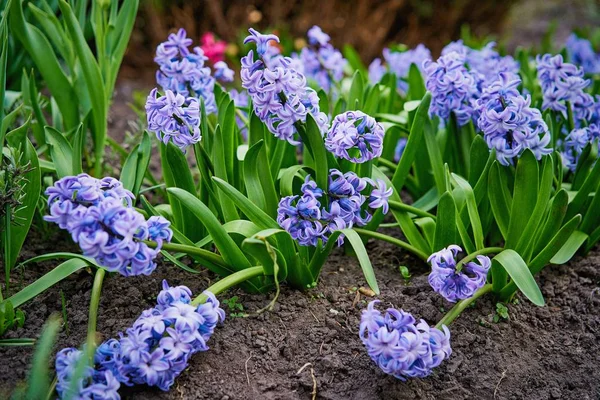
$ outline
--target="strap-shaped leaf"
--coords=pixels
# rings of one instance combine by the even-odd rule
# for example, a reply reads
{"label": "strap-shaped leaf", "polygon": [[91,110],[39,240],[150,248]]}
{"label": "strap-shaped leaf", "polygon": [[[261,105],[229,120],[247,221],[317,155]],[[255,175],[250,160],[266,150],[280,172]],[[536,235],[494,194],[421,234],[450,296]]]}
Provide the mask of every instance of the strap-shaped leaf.
{"label": "strap-shaped leaf", "polygon": [[269,164],[264,146],[264,141],[260,140],[251,147],[245,157],[243,162],[245,184],[249,199],[272,217],[276,217],[278,204],[274,183],[269,170]]}
{"label": "strap-shaped leaf", "polygon": [[[195,196],[196,190],[187,161],[181,150],[170,142],[167,145],[161,144],[160,147],[163,175],[167,188],[180,188]],[[183,232],[190,240],[195,241],[200,240],[204,235],[204,231],[202,223],[194,214],[191,210],[182,207],[176,199],[168,191],[169,203],[173,211],[174,223],[175,227]]]}
{"label": "strap-shaped leaf", "polygon": [[472,188],[466,180],[460,176],[455,174],[450,174],[458,186],[465,194],[466,204],[470,222],[473,233],[476,249],[476,250],[480,250],[484,248],[484,237],[479,214],[474,194]]}
{"label": "strap-shaped leaf", "polygon": [[104,85],[103,78],[98,65],[94,56],[86,41],[81,28],[69,4],[63,0],[59,0],[59,6],[63,15],[65,24],[81,66],[92,108],[93,134],[95,159],[95,171],[98,175],[101,171],[107,131],[107,102],[104,90]]}
{"label": "strap-shaped leaf", "polygon": [[416,112],[411,129],[402,157],[392,178],[392,181],[395,191],[400,191],[403,187],[416,155],[419,147],[422,146],[422,140],[423,138],[425,125],[428,120],[428,113],[431,100],[431,95],[428,91],[423,98]]}
{"label": "strap-shaped leaf", "polygon": [[547,210],[552,189],[554,174],[553,160],[552,157],[544,157],[541,178],[535,206],[527,224],[515,248],[518,253],[522,255],[525,260],[529,260],[529,256],[531,253],[535,240],[535,233],[541,223],[544,212]]}
{"label": "strap-shaped leaf", "polygon": [[533,153],[527,149],[521,156],[517,164],[515,178],[514,190],[508,232],[506,239],[506,248],[515,249],[534,210],[536,203],[539,185],[539,173],[538,164]]}
{"label": "strap-shaped leaf", "polygon": [[73,151],[70,144],[61,132],[50,126],[45,126],[46,141],[49,146],[52,160],[59,178],[74,175],[73,170]]}
{"label": "strap-shaped leaf", "polygon": [[360,71],[361,70],[356,70],[354,74],[348,95],[348,110],[357,110],[362,109],[362,105],[364,89],[364,79]]}
{"label": "strap-shaped leaf", "polygon": [[[575,196],[568,207],[566,218],[568,219],[579,213],[582,213],[585,205],[589,198],[589,194],[597,190],[600,183],[600,163],[596,162],[596,163],[577,192]],[[572,187],[572,191],[577,188]]]}
{"label": "strap-shaped leaf", "polygon": [[422,99],[426,92],[425,84],[421,73],[418,66],[414,63],[411,63],[409,70],[408,79],[408,87],[407,100],[418,100]]}
{"label": "strap-shaped leaf", "polygon": [[215,244],[226,263],[235,270],[239,270],[252,267],[243,253],[228,234],[223,228],[220,223],[209,208],[196,197],[183,189],[177,188],[169,188],[168,191],[180,201],[183,207],[192,212],[205,226],[208,232],[212,237]]}
{"label": "strap-shaped leaf", "polygon": [[544,306],[544,298],[537,284],[525,262],[518,253],[510,249],[506,249],[494,257],[495,258],[491,261],[498,264],[506,270],[515,284],[528,299],[534,304],[538,306]]}
{"label": "strap-shaped leaf", "polygon": [[89,262],[80,258],[74,258],[66,261],[56,267],[49,272],[14,295],[7,300],[11,302],[14,307],[18,307],[30,300],[78,270],[85,268],[90,266]]}
{"label": "strap-shaped leaf", "polygon": [[364,276],[367,283],[376,294],[380,293],[375,274],[364,244],[358,233],[351,229],[345,229],[340,231],[345,237],[348,240],[354,251],[361,267]]}
{"label": "strap-shaped leaf", "polygon": [[14,214],[15,220],[20,223],[11,226],[10,233],[10,255],[6,261],[6,267],[12,269],[20,252],[31,226],[36,209],[39,200],[41,187],[41,173],[37,155],[35,149],[27,138],[24,143],[23,157],[22,161],[29,164],[30,170],[25,175],[24,195],[21,201],[22,205]]}
{"label": "strap-shaped leaf", "polygon": [[535,256],[545,247],[556,233],[561,227],[567,210],[568,202],[568,195],[565,189],[561,189],[556,194],[552,200],[549,211],[542,229],[538,236],[533,254]]}
{"label": "strap-shaped leaf", "polygon": [[426,124],[424,131],[424,136],[430,163],[438,193],[443,193],[447,190],[446,185],[444,166],[441,151],[438,144],[433,127],[430,124]]}
{"label": "strap-shaped leaf", "polygon": [[584,242],[588,239],[588,235],[585,233],[577,230],[572,233],[564,244],[560,249],[553,257],[550,261],[550,263],[559,265],[567,263],[575,254],[579,249]]}
{"label": "strap-shaped leaf", "polygon": [[432,250],[436,252],[452,244],[456,244],[457,237],[458,235],[456,223],[456,208],[454,200],[450,192],[445,192],[440,198],[437,211],[437,215],[435,231],[434,242]]}
{"label": "strap-shaped leaf", "polygon": [[[228,161],[226,159],[226,147],[224,143],[224,138],[220,126],[217,126],[214,136],[213,149],[213,157],[215,176],[229,183]],[[224,194],[221,190],[217,189],[216,191],[218,195],[223,215],[223,218],[225,222],[238,219],[240,218],[234,205],[228,196]]]}
{"label": "strap-shaped leaf", "polygon": [[56,315],[52,315],[43,327],[41,335],[37,342],[31,369],[28,376],[27,389],[24,399],[40,399],[47,398],[51,386],[49,378],[50,374],[48,366],[53,355],[53,349],[55,341],[61,327],[61,319]]}
{"label": "strap-shaped leaf", "polygon": [[305,145],[307,145],[314,162],[314,168],[316,175],[314,178],[319,188],[326,192],[328,187],[328,182],[329,172],[327,152],[325,148],[322,136],[318,126],[313,116],[309,113],[306,119],[306,129],[304,133],[302,129],[299,130]]}
{"label": "strap-shaped leaf", "polygon": [[508,232],[510,216],[510,205],[507,201],[507,196],[505,196],[503,182],[500,175],[501,173],[499,164],[495,161],[492,165],[489,175],[488,196],[494,217],[502,235],[506,239],[508,236]]}
{"label": "strap-shaped leaf", "polygon": [[272,228],[279,228],[279,226],[275,220],[254,204],[247,199],[244,195],[228,183],[221,179],[213,176],[213,180],[221,191],[226,196],[252,221],[263,229]]}
{"label": "strap-shaped leaf", "polygon": [[79,121],[79,117],[77,96],[71,83],[63,71],[51,45],[48,40],[39,29],[25,20],[22,8],[23,1],[12,1],[10,10],[8,13],[10,21],[10,31],[22,44],[31,58],[35,63],[39,72],[43,77],[61,112],[67,129],[75,127]]}
{"label": "strap-shaped leaf", "polygon": [[133,192],[133,193],[136,198],[149,165],[151,150],[151,142],[147,131],[144,131],[141,143],[135,146],[134,148],[127,158],[122,169],[120,179],[124,186],[124,187]]}

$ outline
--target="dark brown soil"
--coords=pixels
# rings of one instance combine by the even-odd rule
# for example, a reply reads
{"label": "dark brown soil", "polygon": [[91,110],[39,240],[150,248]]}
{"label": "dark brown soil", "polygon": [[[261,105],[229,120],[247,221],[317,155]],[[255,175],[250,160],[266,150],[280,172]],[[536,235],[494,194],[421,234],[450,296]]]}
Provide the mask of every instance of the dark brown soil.
{"label": "dark brown soil", "polygon": [[[600,336],[599,251],[592,253],[586,258],[577,258],[567,265],[548,267],[538,279],[547,302],[547,307],[537,308],[520,296],[517,304],[508,304],[510,321],[492,323],[494,304],[490,297],[479,301],[451,326],[453,355],[429,378],[402,382],[382,373],[369,359],[357,335],[357,328],[361,310],[370,299],[355,292],[366,283],[357,262],[339,251],[327,262],[318,286],[305,294],[284,287],[274,311],[256,316],[228,318],[209,341],[210,351],[196,355],[169,394],[144,387],[122,390],[123,397],[137,399],[155,398],[166,399],[194,398],[211,399],[309,399],[316,383],[317,399],[402,399],[406,398],[491,399],[597,399],[600,395]],[[379,242],[370,242],[368,246],[381,288],[380,298],[384,306],[400,307],[433,324],[450,305],[428,287],[426,266],[406,256],[398,248]],[[172,265],[161,264],[152,276],[135,278],[112,276],[105,281],[99,313],[98,328],[102,340],[115,335],[133,322],[143,309],[153,306],[162,279],[167,278],[171,284],[186,284],[196,293],[207,287],[213,277],[207,273],[192,275]],[[68,300],[67,311],[70,334],[61,331],[56,349],[80,345],[85,337],[92,276],[84,270],[23,306],[27,319],[25,327],[9,333],[7,337],[36,337],[46,319],[54,312],[61,312],[60,289]],[[32,353],[32,348],[0,348],[0,398],[7,396],[17,383],[25,379]],[[23,253],[23,258],[71,246],[67,238],[57,233],[47,239],[34,232]],[[222,300],[237,295],[249,314],[269,303],[270,297],[246,294],[236,290],[218,297]],[[57,264],[48,262],[27,267],[22,275],[14,273],[15,281],[30,282]],[[414,276],[406,283],[398,272],[398,265],[407,265]]]}

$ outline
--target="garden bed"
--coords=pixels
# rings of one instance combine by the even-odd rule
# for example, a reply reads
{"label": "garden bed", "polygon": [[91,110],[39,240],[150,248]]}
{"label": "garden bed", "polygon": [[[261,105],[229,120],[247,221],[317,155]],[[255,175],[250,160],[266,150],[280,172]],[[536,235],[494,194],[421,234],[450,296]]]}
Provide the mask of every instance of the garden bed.
{"label": "garden bed", "polygon": [[[309,399],[316,381],[317,398],[331,399],[472,398],[501,399],[596,399],[600,393],[600,295],[598,291],[600,254],[597,250],[585,258],[577,257],[566,265],[549,267],[537,278],[548,305],[542,308],[534,307],[520,294],[517,303],[508,305],[510,322],[493,322],[494,305],[490,298],[481,299],[452,325],[452,356],[428,378],[403,382],[383,374],[368,357],[356,333],[361,311],[369,297],[356,295],[356,289],[367,285],[356,260],[337,251],[327,262],[318,286],[304,293],[284,287],[273,311],[254,316],[254,312],[268,304],[269,296],[245,294],[238,289],[220,296],[221,301],[237,295],[249,317],[232,317],[227,307],[228,317],[209,342],[210,351],[194,355],[188,368],[168,393],[138,386],[133,390],[122,390],[123,397],[138,399],[152,398],[261,399]],[[382,305],[403,308],[430,322],[438,321],[450,304],[431,290],[427,282],[427,267],[395,247],[382,242],[370,242],[368,246],[381,290]],[[104,340],[127,328],[144,309],[153,307],[162,279],[167,278],[171,284],[186,284],[196,293],[207,287],[214,276],[208,273],[192,275],[165,262],[151,276],[126,278],[116,275],[106,280],[99,308],[98,329]],[[37,337],[45,320],[54,312],[62,312],[60,290],[67,300],[69,334],[62,330],[55,349],[77,346],[85,340],[88,309],[93,278],[85,271],[62,282],[23,306],[27,319],[24,327],[9,333],[9,337]],[[1,397],[8,396],[14,386],[25,379],[34,348],[3,348],[0,352]],[[47,239],[33,233],[22,254],[23,259],[70,246],[68,238],[57,233]],[[57,265],[48,262],[26,267],[19,284],[28,284]],[[413,277],[404,283],[398,269],[399,264],[408,266]]]}

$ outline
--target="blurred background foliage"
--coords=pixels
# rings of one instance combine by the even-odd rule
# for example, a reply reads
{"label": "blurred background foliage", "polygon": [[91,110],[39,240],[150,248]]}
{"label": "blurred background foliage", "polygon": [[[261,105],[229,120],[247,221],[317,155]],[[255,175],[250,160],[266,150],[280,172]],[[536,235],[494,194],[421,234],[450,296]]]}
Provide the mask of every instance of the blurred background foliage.
{"label": "blurred background foliage", "polygon": [[[556,40],[564,40],[571,30],[588,26],[598,26],[600,19],[598,15],[599,3],[595,0],[393,0],[281,0],[277,1],[257,0],[251,1],[233,0],[174,0],[143,0],[125,62],[124,76],[139,77],[149,71],[152,80],[154,68],[152,60],[154,49],[176,27],[184,27],[190,37],[197,39],[205,32],[211,31],[227,42],[237,43],[250,25],[259,29],[275,29],[281,37],[297,38],[294,47],[301,47],[307,30],[315,24],[331,35],[334,46],[341,47],[348,43],[356,49],[365,63],[380,55],[383,48],[395,43],[403,43],[411,47],[423,42],[436,56],[446,43],[461,37],[474,38],[490,37],[499,41],[500,46],[512,50],[518,44],[530,44],[538,41],[550,30],[554,31]],[[229,48],[229,54],[236,58],[239,49],[234,45]]]}

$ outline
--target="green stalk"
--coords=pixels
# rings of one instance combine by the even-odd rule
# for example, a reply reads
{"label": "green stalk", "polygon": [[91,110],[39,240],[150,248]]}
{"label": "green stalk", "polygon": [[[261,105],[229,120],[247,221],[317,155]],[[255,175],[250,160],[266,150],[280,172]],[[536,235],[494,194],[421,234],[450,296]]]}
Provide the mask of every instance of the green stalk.
{"label": "green stalk", "polygon": [[397,211],[412,213],[413,214],[420,217],[429,217],[436,221],[436,216],[428,212],[412,206],[406,204],[399,201],[389,200],[388,203],[391,209]]}
{"label": "green stalk", "polygon": [[[174,243],[163,243],[161,249],[162,250],[176,252],[182,252],[194,256],[198,256],[206,259],[215,264],[228,270],[231,270],[230,266],[222,259],[222,257],[210,251],[200,248],[193,246],[185,245]],[[149,241],[143,241],[151,248],[155,248],[159,245],[155,242]]]}
{"label": "green stalk", "polygon": [[568,101],[566,102],[567,114],[568,119],[567,122],[569,127],[569,131],[571,131],[575,129],[575,126],[573,112],[571,103]]}
{"label": "green stalk", "polygon": [[378,164],[382,166],[384,166],[388,168],[393,172],[395,172],[398,167],[399,166],[395,163],[384,158],[379,158],[378,160]]}
{"label": "green stalk", "polygon": [[377,239],[382,240],[395,245],[409,251],[418,257],[425,261],[428,259],[428,255],[423,252],[410,244],[398,239],[392,237],[388,235],[382,234],[378,232],[370,231],[358,228],[354,228],[355,231],[361,235]]}
{"label": "green stalk", "polygon": [[[264,270],[262,266],[256,266],[236,272],[220,280],[205,290],[210,293],[217,295],[232,287],[251,279],[257,277],[264,275]],[[191,303],[194,307],[204,303],[209,297],[204,293],[197,296]]]}
{"label": "green stalk", "polygon": [[496,254],[501,252],[505,249],[501,247],[487,247],[469,254],[459,261],[456,266],[456,270],[457,272],[462,270],[463,265],[464,265],[473,260],[478,256],[487,254],[496,253]]}
{"label": "green stalk", "polygon": [[[10,281],[9,283],[11,267],[9,263],[11,259],[11,209],[8,204],[5,207],[5,215],[4,244],[4,252],[5,274],[5,287],[8,294],[9,289]],[[2,298],[2,294],[0,291],[0,298]]]}
{"label": "green stalk", "polygon": [[95,275],[91,296],[89,314],[87,334],[87,344],[86,349],[88,358],[92,363],[96,345],[96,337],[97,317],[101,293],[104,278],[106,271],[103,269],[98,269]]}
{"label": "green stalk", "polygon": [[480,297],[492,290],[492,284],[487,284],[482,287],[470,298],[459,301],[435,326],[437,329],[441,329],[443,325],[449,326],[461,313],[476,300]]}

